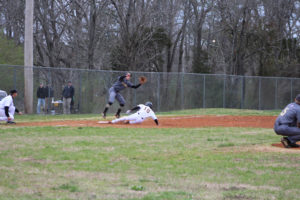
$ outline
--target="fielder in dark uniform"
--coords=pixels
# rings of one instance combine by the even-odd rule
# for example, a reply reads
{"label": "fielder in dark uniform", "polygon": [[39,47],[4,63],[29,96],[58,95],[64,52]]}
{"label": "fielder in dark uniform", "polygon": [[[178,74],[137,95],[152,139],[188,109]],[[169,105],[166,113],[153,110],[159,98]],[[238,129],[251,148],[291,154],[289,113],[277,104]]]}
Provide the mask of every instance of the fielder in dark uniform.
{"label": "fielder in dark uniform", "polygon": [[274,127],[274,131],[279,135],[286,136],[281,139],[281,143],[283,144],[285,148],[295,148],[300,146],[295,142],[300,141],[300,94],[298,94],[295,99],[295,102],[288,104],[276,119]]}
{"label": "fielder in dark uniform", "polygon": [[115,115],[116,119],[120,117],[120,113],[125,104],[125,100],[124,98],[119,92],[128,87],[136,89],[142,85],[140,83],[134,86],[134,84],[130,82],[131,74],[127,72],[124,76],[122,76],[118,77],[118,79],[112,86],[109,90],[109,99],[104,110],[102,114],[103,118],[106,118],[106,114],[109,108],[113,103],[116,98],[120,105],[120,107]]}

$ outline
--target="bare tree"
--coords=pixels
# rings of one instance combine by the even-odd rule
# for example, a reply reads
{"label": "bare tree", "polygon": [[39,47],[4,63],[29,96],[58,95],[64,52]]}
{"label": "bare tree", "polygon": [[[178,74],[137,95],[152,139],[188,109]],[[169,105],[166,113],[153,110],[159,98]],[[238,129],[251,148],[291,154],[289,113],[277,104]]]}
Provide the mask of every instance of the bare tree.
{"label": "bare tree", "polygon": [[[167,72],[178,71],[208,73],[245,74],[275,76],[279,75],[290,76],[299,75],[299,39],[300,35],[299,20],[300,0],[192,0],[168,0],[164,1],[150,0],[35,0],[34,23],[34,63],[39,66],[70,67],[93,69],[103,69],[149,71],[162,71]],[[16,1],[6,0],[0,0],[0,29],[6,37],[15,40],[17,44],[22,44],[24,40],[24,18],[25,0]]]}

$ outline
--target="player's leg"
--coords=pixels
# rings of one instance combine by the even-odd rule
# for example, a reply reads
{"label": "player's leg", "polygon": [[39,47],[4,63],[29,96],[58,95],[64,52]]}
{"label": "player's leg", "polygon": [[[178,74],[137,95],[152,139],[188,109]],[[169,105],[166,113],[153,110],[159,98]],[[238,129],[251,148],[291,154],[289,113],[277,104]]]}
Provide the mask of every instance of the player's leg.
{"label": "player's leg", "polygon": [[[12,106],[9,108],[8,114],[9,112],[10,121],[13,121],[14,120],[15,108],[16,107]],[[0,109],[0,121],[8,121],[7,117],[5,113],[5,110],[4,109]]]}
{"label": "player's leg", "polygon": [[67,100],[64,96],[63,99],[63,114],[67,114]]}
{"label": "player's leg", "polygon": [[6,122],[10,124],[15,124],[14,120],[15,108],[16,107],[12,106],[8,108],[10,109],[9,110],[8,113],[9,111],[10,120]]}
{"label": "player's leg", "polygon": [[117,123],[123,121],[128,121],[128,116],[123,116],[125,117],[118,118],[111,121],[111,123],[114,123],[112,124]]}
{"label": "player's leg", "polygon": [[120,105],[120,106],[117,111],[115,115],[117,119],[118,118],[120,117],[120,115],[121,111],[125,104],[125,100],[123,96],[122,95],[118,93],[116,96],[116,98],[118,101]]}
{"label": "player's leg", "polygon": [[283,138],[282,137],[281,143],[286,147],[297,147],[299,146],[295,143],[298,141],[300,141],[300,128],[296,127],[290,127],[287,125],[280,125],[277,123],[275,123],[274,129],[276,133],[276,134],[284,136],[288,136]]}
{"label": "player's leg", "polygon": [[40,114],[41,100],[42,99],[38,98],[37,109],[37,114]]}
{"label": "player's leg", "polygon": [[42,110],[45,114],[45,98],[42,98],[41,101]]}
{"label": "player's leg", "polygon": [[71,104],[72,98],[67,98],[67,114],[70,114],[71,106]]}
{"label": "player's leg", "polygon": [[297,143],[296,142],[300,141],[300,128],[296,127],[286,127],[284,135],[289,137],[287,137],[287,138],[290,143],[290,147],[291,146],[297,147],[297,145],[293,145]]}
{"label": "player's leg", "polygon": [[130,120],[129,123],[132,124],[138,124],[143,122],[144,120],[140,118],[138,118],[134,120]]}
{"label": "player's leg", "polygon": [[0,109],[0,121],[7,121],[7,116],[5,114],[5,110],[4,109]]}
{"label": "player's leg", "polygon": [[123,121],[129,121],[133,120],[133,121],[137,119],[138,117],[136,113],[133,114],[128,116],[126,116],[112,120],[111,122],[113,123],[117,123]]}
{"label": "player's leg", "polygon": [[106,118],[106,114],[109,108],[113,103],[115,99],[117,93],[115,91],[113,87],[112,86],[109,90],[109,98],[108,103],[107,103],[103,112],[102,115],[103,118]]}

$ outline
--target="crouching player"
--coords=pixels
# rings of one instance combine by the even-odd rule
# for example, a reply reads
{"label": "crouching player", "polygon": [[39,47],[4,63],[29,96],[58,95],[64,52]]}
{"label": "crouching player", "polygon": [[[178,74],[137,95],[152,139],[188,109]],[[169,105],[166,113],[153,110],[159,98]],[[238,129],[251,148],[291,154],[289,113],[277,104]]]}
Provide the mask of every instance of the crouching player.
{"label": "crouching player", "polygon": [[15,124],[14,120],[14,116],[15,112],[19,114],[23,114],[17,110],[14,106],[13,99],[14,98],[17,96],[17,91],[15,90],[11,90],[10,93],[11,94],[7,96],[0,101],[0,121],[7,121],[8,124]]}
{"label": "crouching player", "polygon": [[137,112],[128,116],[122,117],[118,119],[112,120],[111,123],[117,123],[123,121],[127,123],[132,124],[142,123],[145,119],[150,117],[155,121],[156,125],[158,125],[158,121],[156,116],[152,109],[152,103],[150,102],[146,102],[145,105],[141,104],[127,111],[126,114],[130,114],[130,113],[135,111]]}

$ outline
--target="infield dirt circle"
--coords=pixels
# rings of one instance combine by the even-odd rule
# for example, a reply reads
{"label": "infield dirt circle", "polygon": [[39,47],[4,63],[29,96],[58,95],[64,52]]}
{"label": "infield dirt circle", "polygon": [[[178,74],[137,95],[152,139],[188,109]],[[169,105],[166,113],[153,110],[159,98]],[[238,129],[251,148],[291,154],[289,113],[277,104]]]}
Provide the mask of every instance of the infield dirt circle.
{"label": "infield dirt circle", "polygon": [[[135,128],[189,128],[212,127],[241,127],[264,128],[273,128],[276,116],[230,116],[226,115],[222,116],[202,115],[201,116],[197,115],[198,116],[177,116],[159,117],[159,126],[156,126],[153,120],[147,120],[140,124],[134,124],[136,125],[128,124],[108,124],[108,121],[104,121],[103,119],[96,120],[67,120],[53,121],[33,122],[29,122],[17,123],[17,126],[44,126],[67,127],[102,127]],[[272,146],[277,147],[283,147],[280,142],[275,144],[272,144]],[[300,148],[292,148],[296,149],[300,150]],[[102,123],[97,123],[101,120]]]}

